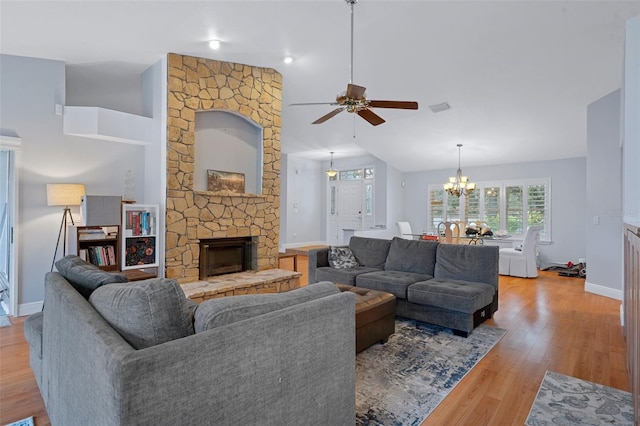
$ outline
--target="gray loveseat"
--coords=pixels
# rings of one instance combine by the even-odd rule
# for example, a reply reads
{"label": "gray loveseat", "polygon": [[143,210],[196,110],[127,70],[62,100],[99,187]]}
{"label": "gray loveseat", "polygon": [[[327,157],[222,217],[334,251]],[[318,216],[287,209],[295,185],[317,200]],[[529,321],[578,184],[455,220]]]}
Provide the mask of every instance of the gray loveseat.
{"label": "gray loveseat", "polygon": [[[25,334],[30,346],[30,360],[52,425],[234,425],[353,424],[355,417],[355,302],[353,294],[340,293],[332,283],[322,283],[320,291],[309,287],[278,294],[227,297],[203,302],[194,310],[174,280],[162,279],[125,283],[102,283],[86,300],[61,273],[51,272],[45,276],[45,304],[43,312],[31,316],[25,322]],[[143,325],[141,335],[136,338],[133,324],[149,315],[167,322],[170,326]],[[173,299],[171,306],[152,305],[162,298]],[[94,271],[88,273],[93,281],[101,274]],[[132,304],[140,304],[138,310],[118,311],[131,308]],[[177,333],[185,337],[170,339]]]}
{"label": "gray loveseat", "polygon": [[348,247],[353,253],[358,263],[357,267],[346,269],[337,269],[329,266],[329,248],[314,249],[309,252],[309,282],[327,281],[389,292],[396,296],[396,315],[439,325],[453,329],[454,333],[466,337],[481,323],[492,316],[498,310],[498,274],[499,250],[497,246],[484,246],[443,244],[433,241],[411,240],[396,238],[390,240],[353,236],[350,240]]}

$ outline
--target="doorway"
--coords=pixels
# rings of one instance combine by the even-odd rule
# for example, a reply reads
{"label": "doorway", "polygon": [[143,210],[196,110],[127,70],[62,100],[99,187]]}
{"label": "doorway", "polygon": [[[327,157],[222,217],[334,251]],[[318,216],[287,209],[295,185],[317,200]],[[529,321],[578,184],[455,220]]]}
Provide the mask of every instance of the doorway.
{"label": "doorway", "polygon": [[17,203],[18,177],[16,166],[16,158],[20,143],[20,138],[2,136],[0,140],[0,302],[4,311],[9,315],[18,316],[17,273],[17,237],[16,226],[18,207]]}
{"label": "doorway", "polygon": [[326,240],[329,245],[345,245],[344,234],[344,229],[357,230],[369,229],[374,226],[373,201],[374,174],[372,168],[365,168],[345,171],[340,171],[336,177],[329,180],[328,187],[327,235]]}

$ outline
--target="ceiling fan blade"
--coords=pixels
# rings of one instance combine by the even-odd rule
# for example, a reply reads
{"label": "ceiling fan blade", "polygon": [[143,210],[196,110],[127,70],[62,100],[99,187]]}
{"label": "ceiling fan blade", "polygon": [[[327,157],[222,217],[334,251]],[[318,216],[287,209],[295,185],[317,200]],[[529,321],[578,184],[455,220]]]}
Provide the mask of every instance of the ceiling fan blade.
{"label": "ceiling fan blade", "polygon": [[357,112],[357,114],[374,126],[380,125],[381,124],[385,122],[386,121],[372,111],[368,109],[362,109]]}
{"label": "ceiling fan blade", "polygon": [[317,105],[338,105],[338,103],[336,102],[317,102],[315,103],[293,103],[288,105],[291,106],[298,106]]}
{"label": "ceiling fan blade", "polygon": [[367,102],[368,107],[386,108],[401,109],[405,109],[418,110],[418,103],[413,101],[400,101],[378,100],[372,100]]}
{"label": "ceiling fan blade", "polygon": [[336,109],[321,117],[312,123],[313,124],[319,124],[323,123],[329,119],[333,117],[344,110],[346,108],[342,107]]}
{"label": "ceiling fan blade", "polygon": [[366,90],[366,88],[364,87],[352,84],[348,84],[346,92],[346,97],[351,99],[358,100],[362,99]]}

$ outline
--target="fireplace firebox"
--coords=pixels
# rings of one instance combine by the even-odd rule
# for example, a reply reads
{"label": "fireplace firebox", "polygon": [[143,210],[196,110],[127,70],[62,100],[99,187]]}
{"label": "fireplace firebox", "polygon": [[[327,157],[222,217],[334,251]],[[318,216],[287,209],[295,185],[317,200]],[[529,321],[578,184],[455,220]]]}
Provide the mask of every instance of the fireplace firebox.
{"label": "fireplace firebox", "polygon": [[200,240],[200,253],[199,280],[205,280],[209,277],[219,275],[239,272],[256,269],[256,265],[255,246],[253,237],[235,237],[233,238],[221,238]]}

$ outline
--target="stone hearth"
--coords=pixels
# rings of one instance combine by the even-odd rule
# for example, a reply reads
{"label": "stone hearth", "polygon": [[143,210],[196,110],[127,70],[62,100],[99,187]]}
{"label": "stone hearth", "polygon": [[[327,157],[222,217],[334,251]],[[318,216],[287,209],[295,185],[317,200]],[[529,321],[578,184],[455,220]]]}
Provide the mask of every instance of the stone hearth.
{"label": "stone hearth", "polygon": [[[242,236],[257,237],[257,270],[276,268],[278,263],[280,216],[280,178],[281,156],[280,145],[281,123],[282,77],[276,70],[175,54],[168,54],[168,67],[167,194],[166,217],[166,276],[182,283],[197,281],[199,277],[199,240],[206,239]],[[239,115],[261,127],[263,136],[263,170],[261,194],[235,194],[228,192],[194,191],[194,152],[196,111],[223,110]]]}
{"label": "stone hearth", "polygon": [[300,287],[300,281],[301,273],[279,269],[272,269],[260,271],[250,271],[212,277],[207,280],[192,282],[180,285],[187,297],[197,303],[214,298],[238,295],[254,294],[277,293],[292,290]]}

